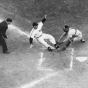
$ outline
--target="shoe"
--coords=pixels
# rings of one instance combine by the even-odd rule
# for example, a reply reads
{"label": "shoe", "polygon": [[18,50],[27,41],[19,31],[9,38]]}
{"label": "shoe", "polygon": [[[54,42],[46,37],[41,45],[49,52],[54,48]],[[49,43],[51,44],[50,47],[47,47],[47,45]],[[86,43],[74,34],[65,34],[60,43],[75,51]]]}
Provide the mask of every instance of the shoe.
{"label": "shoe", "polygon": [[59,46],[55,44],[55,48],[58,49],[59,49]]}
{"label": "shoe", "polygon": [[48,51],[54,51],[49,47],[48,47]]}
{"label": "shoe", "polygon": [[2,53],[6,54],[9,54],[11,52],[7,51]]}
{"label": "shoe", "polygon": [[57,49],[59,49],[59,46],[54,47]]}
{"label": "shoe", "polygon": [[83,39],[79,40],[83,43],[85,43],[85,40]]}

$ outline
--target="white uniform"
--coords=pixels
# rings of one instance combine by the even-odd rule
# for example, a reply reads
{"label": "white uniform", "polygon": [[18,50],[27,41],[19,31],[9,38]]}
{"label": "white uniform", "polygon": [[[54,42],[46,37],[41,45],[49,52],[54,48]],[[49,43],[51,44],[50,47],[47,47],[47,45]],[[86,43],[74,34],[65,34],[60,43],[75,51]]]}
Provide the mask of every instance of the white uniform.
{"label": "white uniform", "polygon": [[36,29],[33,28],[30,34],[30,37],[34,39],[35,38],[38,42],[42,44],[46,47],[52,47],[48,44],[47,43],[46,41],[45,43],[45,39],[48,39],[53,45],[57,43],[56,42],[55,39],[52,35],[43,33],[42,30],[43,23],[41,22],[38,23],[38,28]]}
{"label": "white uniform", "polygon": [[74,41],[80,41],[82,38],[82,32],[77,29],[69,28],[68,34],[67,35],[67,39],[66,40],[70,39],[71,37],[73,40]]}

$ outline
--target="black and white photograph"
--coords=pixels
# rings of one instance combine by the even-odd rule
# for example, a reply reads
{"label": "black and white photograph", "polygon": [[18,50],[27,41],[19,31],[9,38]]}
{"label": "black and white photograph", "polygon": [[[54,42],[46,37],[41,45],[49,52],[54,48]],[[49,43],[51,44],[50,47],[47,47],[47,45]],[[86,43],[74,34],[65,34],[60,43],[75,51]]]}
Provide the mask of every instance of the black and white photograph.
{"label": "black and white photograph", "polygon": [[88,33],[88,0],[0,0],[0,88],[88,88]]}

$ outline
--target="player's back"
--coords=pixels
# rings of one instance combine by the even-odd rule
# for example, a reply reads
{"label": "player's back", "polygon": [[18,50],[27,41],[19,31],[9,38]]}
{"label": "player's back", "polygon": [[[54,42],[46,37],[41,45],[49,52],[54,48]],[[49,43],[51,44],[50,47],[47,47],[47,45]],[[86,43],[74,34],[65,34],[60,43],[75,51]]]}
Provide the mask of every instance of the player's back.
{"label": "player's back", "polygon": [[71,28],[70,27],[68,34],[69,35],[80,35],[81,33],[82,32],[77,29]]}

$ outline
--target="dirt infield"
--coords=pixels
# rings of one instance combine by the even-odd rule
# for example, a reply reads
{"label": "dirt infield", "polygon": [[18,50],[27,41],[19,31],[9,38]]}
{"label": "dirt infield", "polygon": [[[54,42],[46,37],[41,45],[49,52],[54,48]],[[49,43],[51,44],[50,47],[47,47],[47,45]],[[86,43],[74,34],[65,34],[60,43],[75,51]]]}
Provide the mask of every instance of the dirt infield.
{"label": "dirt infield", "polygon": [[[88,76],[87,78],[88,72],[88,60],[83,62],[79,62],[76,58],[78,56],[84,56],[88,57],[88,48],[87,46],[88,43],[87,40],[85,44],[83,44],[79,43],[81,42],[75,43],[70,47],[74,48],[73,65],[72,70],[69,70],[71,59],[71,49],[69,49],[65,51],[50,52],[46,50],[42,49],[41,49],[40,45],[37,44],[39,43],[34,43],[34,47],[31,49],[29,49],[29,43],[28,36],[24,34],[23,34],[15,29],[9,28],[9,31],[8,29],[7,34],[9,38],[6,40],[7,42],[8,47],[11,52],[9,55],[6,55],[2,54],[1,46],[0,49],[0,88],[87,88],[88,84]],[[87,29],[88,28],[85,28],[85,32]]]}

